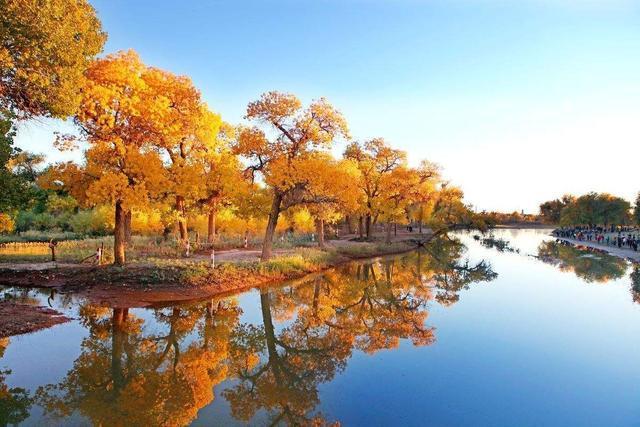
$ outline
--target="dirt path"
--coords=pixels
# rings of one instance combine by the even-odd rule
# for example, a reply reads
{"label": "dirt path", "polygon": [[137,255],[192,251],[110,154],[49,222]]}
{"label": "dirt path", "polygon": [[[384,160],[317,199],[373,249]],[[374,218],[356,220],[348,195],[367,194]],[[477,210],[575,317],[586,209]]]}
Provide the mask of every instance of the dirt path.
{"label": "dirt path", "polygon": [[630,249],[604,245],[594,242],[580,241],[575,239],[565,238],[558,238],[558,240],[569,242],[577,246],[583,246],[591,248],[599,249],[607,252],[608,254],[622,258],[631,260],[634,262],[640,262],[640,252],[636,252]]}

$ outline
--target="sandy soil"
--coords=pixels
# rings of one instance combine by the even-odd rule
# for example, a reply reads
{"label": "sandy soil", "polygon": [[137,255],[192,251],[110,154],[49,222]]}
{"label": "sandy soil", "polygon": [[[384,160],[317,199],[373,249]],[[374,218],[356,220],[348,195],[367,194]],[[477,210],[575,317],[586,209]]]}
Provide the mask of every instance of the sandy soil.
{"label": "sandy soil", "polygon": [[70,321],[71,320],[55,310],[48,308],[24,304],[20,304],[8,301],[2,301],[0,304],[0,337],[5,337],[32,332]]}

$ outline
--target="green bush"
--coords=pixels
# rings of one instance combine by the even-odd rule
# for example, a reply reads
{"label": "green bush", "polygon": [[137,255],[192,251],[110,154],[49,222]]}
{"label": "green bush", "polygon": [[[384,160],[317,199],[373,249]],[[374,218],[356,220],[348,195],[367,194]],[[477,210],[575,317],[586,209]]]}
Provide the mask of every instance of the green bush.
{"label": "green bush", "polygon": [[36,214],[31,211],[21,211],[16,215],[15,222],[15,232],[24,232],[28,230],[33,228],[34,218]]}
{"label": "green bush", "polygon": [[57,228],[57,224],[56,220],[54,216],[48,213],[42,213],[36,214],[33,218],[33,227],[31,228],[41,231],[45,231],[49,230],[53,231]]}
{"label": "green bush", "polygon": [[51,231],[43,232],[36,230],[30,230],[20,233],[0,236],[0,244],[4,243],[19,242],[48,242],[52,239],[57,241],[74,240],[80,239],[84,236],[69,232],[49,232]]}
{"label": "green bush", "polygon": [[93,225],[93,216],[94,216],[92,211],[83,210],[78,212],[69,219],[69,225],[72,231],[76,233],[83,234],[96,234]]}

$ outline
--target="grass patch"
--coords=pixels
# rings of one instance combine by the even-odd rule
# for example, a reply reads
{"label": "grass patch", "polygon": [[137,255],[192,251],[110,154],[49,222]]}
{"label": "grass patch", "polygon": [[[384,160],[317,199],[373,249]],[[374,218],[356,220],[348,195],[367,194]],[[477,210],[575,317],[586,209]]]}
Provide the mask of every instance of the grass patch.
{"label": "grass patch", "polygon": [[[48,242],[14,242],[12,243],[5,243],[0,245],[0,262],[11,263],[34,263],[51,261],[51,252]],[[59,242],[55,249],[57,261],[64,262],[78,262],[82,259],[95,252],[96,248],[100,246],[102,239],[85,239],[81,240],[68,240]],[[107,261],[112,260],[112,253],[105,243],[105,253]]]}
{"label": "grass patch", "polygon": [[258,285],[262,283],[296,277],[330,267],[336,258],[336,253],[308,248],[300,248],[297,254],[277,257],[265,262],[253,261],[247,261],[234,263],[228,262],[222,263],[212,269],[209,262],[180,260],[153,260],[153,263],[162,269],[182,269],[181,280],[188,284],[196,285],[211,284],[221,284],[228,285],[234,282],[242,283],[244,281],[249,286]]}
{"label": "grass patch", "polygon": [[[104,250],[103,259],[104,263],[111,263],[113,259],[113,236],[86,238],[78,240],[70,240],[58,241],[56,248],[56,258],[57,262],[77,263],[86,257],[95,253],[96,249],[104,244]],[[145,260],[150,257],[170,257],[181,256],[183,250],[172,240],[164,241],[161,237],[133,236],[132,241],[127,248],[127,261],[134,261]],[[0,244],[0,263],[35,263],[52,261],[48,240],[43,242],[13,242]]]}
{"label": "grass patch", "polygon": [[404,252],[414,248],[412,245],[406,242],[394,242],[390,244],[370,242],[359,242],[359,243],[343,245],[336,248],[337,253],[353,258],[363,258]]}

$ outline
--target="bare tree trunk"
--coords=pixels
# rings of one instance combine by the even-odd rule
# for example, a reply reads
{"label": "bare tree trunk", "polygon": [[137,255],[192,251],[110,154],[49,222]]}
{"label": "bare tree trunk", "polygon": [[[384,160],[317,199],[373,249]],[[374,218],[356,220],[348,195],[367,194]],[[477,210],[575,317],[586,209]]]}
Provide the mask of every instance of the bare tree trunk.
{"label": "bare tree trunk", "polygon": [[122,207],[121,201],[117,201],[115,205],[115,217],[114,240],[114,265],[125,266],[125,245],[126,241],[125,230],[125,212]]}
{"label": "bare tree trunk", "polygon": [[261,261],[267,261],[271,258],[272,254],[273,239],[275,232],[281,207],[282,199],[282,195],[278,192],[276,192],[273,199],[266,230],[262,248]]}
{"label": "bare tree trunk", "polygon": [[392,225],[389,221],[386,225],[386,237],[385,242],[388,244],[392,243],[391,242],[391,237]]}
{"label": "bare tree trunk", "polygon": [[397,223],[394,223],[394,236],[397,236]]}
{"label": "bare tree trunk", "polygon": [[362,239],[363,239],[364,235],[363,218],[361,215],[358,220],[358,228],[359,238]]}
{"label": "bare tree trunk", "polygon": [[187,227],[185,215],[185,202],[183,196],[176,196],[176,209],[180,215],[180,219],[178,221],[180,237],[181,240],[184,241],[188,238]]}
{"label": "bare tree trunk", "polygon": [[371,237],[371,233],[372,219],[370,214],[367,214],[365,218],[365,230],[367,239],[370,239]]}
{"label": "bare tree trunk", "polygon": [[422,219],[420,219],[419,224],[419,233],[422,234],[422,225],[423,227]]}
{"label": "bare tree trunk", "polygon": [[126,211],[124,220],[125,224],[124,226],[125,228],[125,243],[130,245],[131,241],[132,231],[131,227],[132,221],[132,212],[133,211],[130,210]]}
{"label": "bare tree trunk", "polygon": [[216,229],[216,209],[212,208],[209,213],[208,216],[208,227],[207,242],[209,243],[213,243],[214,241]]}
{"label": "bare tree trunk", "polygon": [[316,230],[318,238],[318,247],[321,249],[325,249],[325,241],[324,224],[324,220],[322,219],[317,219],[316,222]]}
{"label": "bare tree trunk", "polygon": [[348,234],[352,234],[354,233],[352,225],[352,220],[351,216],[347,216],[349,215],[345,216],[345,221],[347,226],[347,230]]}

